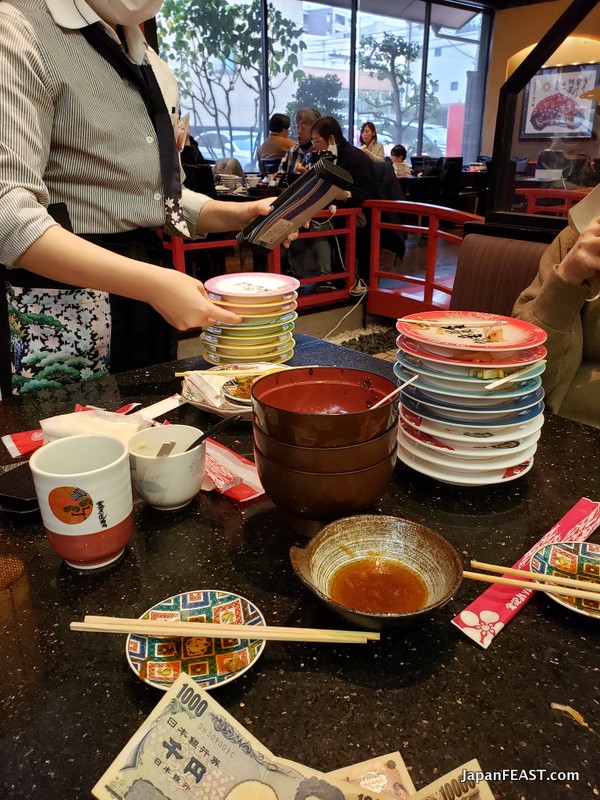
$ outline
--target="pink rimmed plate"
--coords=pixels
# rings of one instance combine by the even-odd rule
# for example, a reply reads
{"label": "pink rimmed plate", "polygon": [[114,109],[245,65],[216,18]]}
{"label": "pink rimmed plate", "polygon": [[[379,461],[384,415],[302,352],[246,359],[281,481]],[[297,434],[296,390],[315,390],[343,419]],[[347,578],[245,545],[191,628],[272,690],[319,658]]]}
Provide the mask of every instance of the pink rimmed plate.
{"label": "pink rimmed plate", "polygon": [[[398,321],[396,327],[400,333],[417,341],[427,348],[433,346],[442,348],[442,355],[448,350],[466,349],[498,351],[510,351],[530,348],[542,344],[547,338],[546,332],[538,326],[521,320],[490,313],[462,311],[440,311],[414,313]],[[490,339],[492,329],[498,334],[499,339]],[[481,323],[491,323],[487,327]]]}
{"label": "pink rimmed plate", "polygon": [[204,285],[211,299],[220,300],[236,303],[253,304],[253,303],[264,304],[266,298],[279,298],[286,299],[286,295],[291,295],[298,290],[300,283],[295,277],[273,273],[248,272],[246,273],[233,273],[216,276],[207,280]]}
{"label": "pink rimmed plate", "polygon": [[501,351],[497,352],[464,350],[456,350],[437,354],[426,350],[415,340],[405,336],[399,336],[396,341],[397,346],[406,353],[437,365],[437,368],[446,372],[461,375],[468,374],[473,367],[492,368],[498,367],[521,368],[545,358],[547,354],[546,348],[542,345],[508,354]]}

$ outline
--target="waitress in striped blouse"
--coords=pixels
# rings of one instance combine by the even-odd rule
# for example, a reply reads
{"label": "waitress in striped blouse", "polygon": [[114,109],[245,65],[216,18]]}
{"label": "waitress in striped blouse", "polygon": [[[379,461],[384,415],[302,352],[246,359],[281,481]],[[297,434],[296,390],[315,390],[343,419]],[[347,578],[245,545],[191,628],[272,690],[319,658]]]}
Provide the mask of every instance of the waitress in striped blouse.
{"label": "waitress in striped blouse", "polygon": [[195,238],[210,232],[239,230],[257,216],[269,213],[269,199],[242,204],[221,202],[182,188],[174,131],[179,109],[177,88],[171,71],[148,46],[138,25],[158,13],[163,0],[0,0],[0,256],[4,285],[0,287],[0,387],[2,394],[23,393],[173,359],[176,354],[176,330],[203,327],[216,321],[239,322],[238,316],[215,306],[208,298],[201,282],[171,268],[156,229]]}

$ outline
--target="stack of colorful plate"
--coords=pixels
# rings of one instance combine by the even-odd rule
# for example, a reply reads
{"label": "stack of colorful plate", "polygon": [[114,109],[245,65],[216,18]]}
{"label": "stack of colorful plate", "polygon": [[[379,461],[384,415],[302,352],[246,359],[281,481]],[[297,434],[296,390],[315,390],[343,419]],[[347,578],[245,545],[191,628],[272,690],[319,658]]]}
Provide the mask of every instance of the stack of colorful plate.
{"label": "stack of colorful plate", "polygon": [[250,272],[220,275],[205,281],[205,288],[211,300],[216,304],[241,316],[243,321],[238,324],[218,324],[206,328],[201,336],[205,359],[214,365],[260,362],[283,363],[293,357],[294,345],[293,331],[296,318],[298,280],[289,276],[271,273]]}
{"label": "stack of colorful plate", "polygon": [[393,369],[400,384],[416,375],[418,379],[401,391],[401,422],[398,435],[398,458],[417,471],[443,482],[461,486],[489,485],[513,480],[530,470],[543,423],[544,395],[540,377],[545,368],[546,334],[540,327],[516,319],[488,313],[440,310],[413,314],[398,321],[397,360]]}

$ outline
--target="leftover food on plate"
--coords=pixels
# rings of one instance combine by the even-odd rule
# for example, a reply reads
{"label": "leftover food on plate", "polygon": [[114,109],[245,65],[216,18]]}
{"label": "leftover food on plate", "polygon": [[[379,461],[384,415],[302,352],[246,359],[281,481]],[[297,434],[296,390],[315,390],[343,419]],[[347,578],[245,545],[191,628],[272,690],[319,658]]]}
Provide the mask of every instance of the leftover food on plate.
{"label": "leftover food on plate", "polygon": [[251,391],[253,383],[263,374],[256,374],[256,375],[240,377],[231,379],[224,384],[222,388],[222,392],[227,398],[236,402],[241,402],[251,404]]}

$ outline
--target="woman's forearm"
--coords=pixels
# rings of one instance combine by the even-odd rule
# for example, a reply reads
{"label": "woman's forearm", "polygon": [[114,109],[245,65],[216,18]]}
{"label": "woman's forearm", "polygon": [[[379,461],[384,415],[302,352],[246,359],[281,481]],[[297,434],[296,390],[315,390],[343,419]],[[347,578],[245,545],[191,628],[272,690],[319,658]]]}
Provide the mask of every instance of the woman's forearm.
{"label": "woman's forearm", "polygon": [[59,226],[53,226],[31,245],[18,261],[17,265],[43,277],[80,287],[99,290],[145,302],[152,306],[172,325],[180,330],[203,327],[218,321],[240,323],[240,317],[213,304],[208,298],[201,282],[184,273],[128,258],[112,252],[89,242],[67,231]]}

